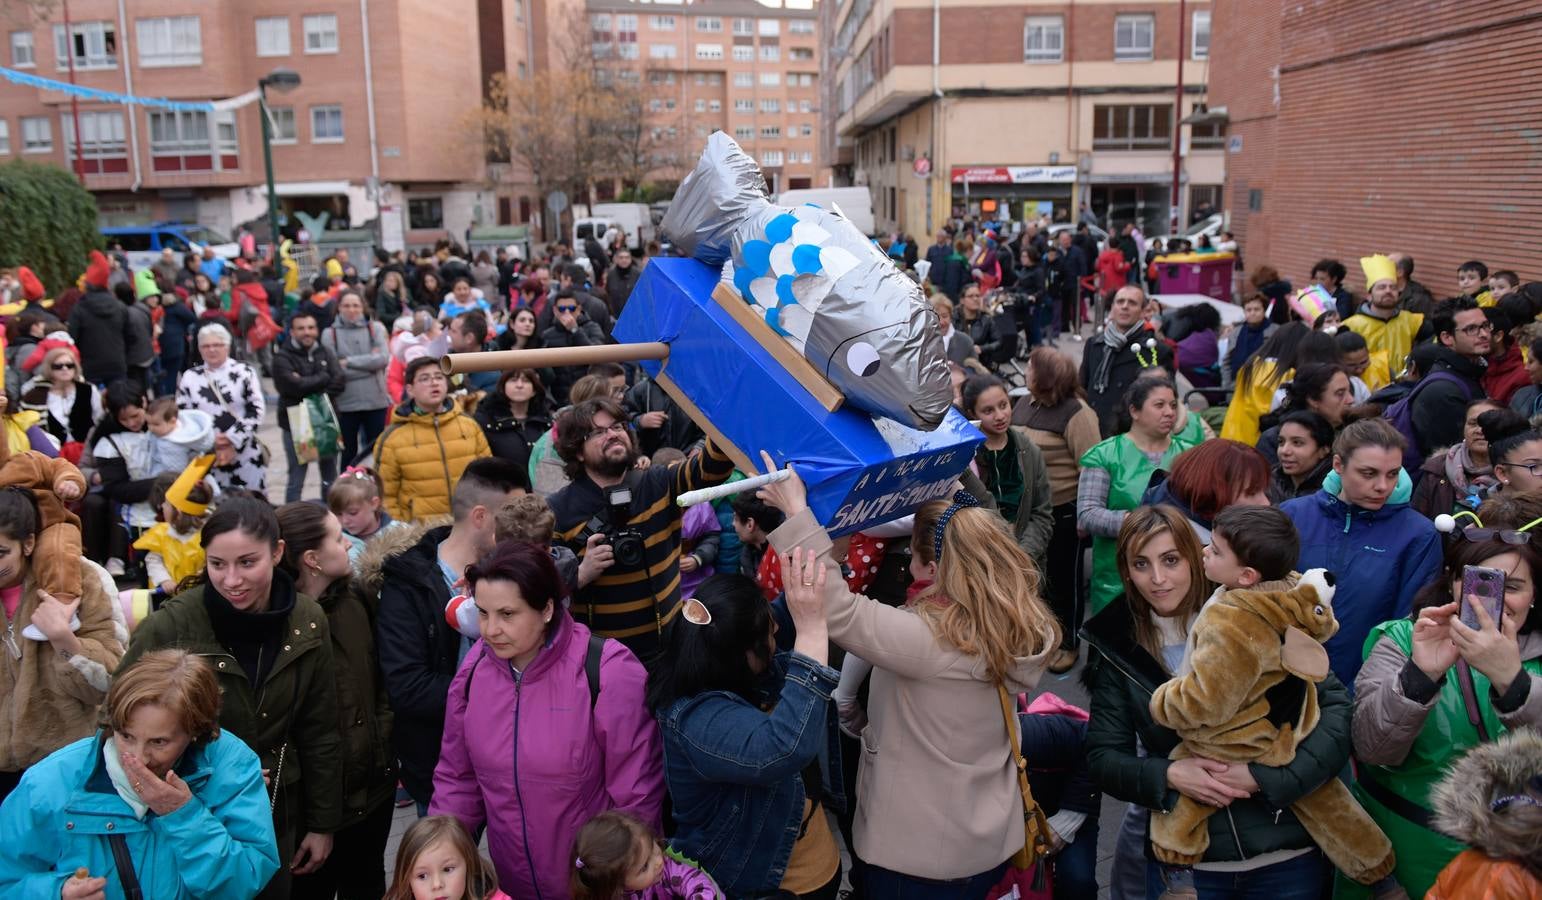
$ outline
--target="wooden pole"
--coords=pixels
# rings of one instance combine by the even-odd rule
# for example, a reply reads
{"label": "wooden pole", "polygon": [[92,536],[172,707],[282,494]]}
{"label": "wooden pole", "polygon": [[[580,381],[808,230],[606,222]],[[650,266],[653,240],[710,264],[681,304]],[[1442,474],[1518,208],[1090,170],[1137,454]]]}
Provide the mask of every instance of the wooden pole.
{"label": "wooden pole", "polygon": [[608,362],[623,362],[645,360],[668,360],[669,345],[661,342],[631,343],[575,347],[460,353],[448,354],[440,360],[441,369],[447,374],[568,366],[586,366]]}

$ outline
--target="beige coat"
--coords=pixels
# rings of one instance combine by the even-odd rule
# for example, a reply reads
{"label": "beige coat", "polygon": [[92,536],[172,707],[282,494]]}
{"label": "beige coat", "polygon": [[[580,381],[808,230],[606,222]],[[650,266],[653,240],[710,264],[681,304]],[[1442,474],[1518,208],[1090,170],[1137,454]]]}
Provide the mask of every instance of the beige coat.
{"label": "beige coat", "polygon": [[124,651],[120,628],[114,624],[113,608],[116,598],[109,598],[95,574],[84,561],[77,561],[82,594],[78,615],[82,625],[76,633],[83,652],[65,660],[49,643],[30,640],[22,634],[39,602],[36,581],[28,575],[14,619],[8,622],[10,636],[22,656],[18,660],[9,648],[0,643],[0,771],[18,771],[31,766],[55,750],[95,732],[99,707]]}
{"label": "beige coat", "polygon": [[[839,646],[874,664],[856,793],[855,840],[857,854],[868,863],[926,879],[951,879],[972,876],[994,868],[1024,846],[1023,811],[1008,736],[995,686],[981,660],[940,643],[927,624],[911,612],[850,593],[829,555],[830,539],[807,510],[789,519],[769,537],[783,559],[799,546],[819,551],[830,572],[826,586],[825,605],[830,636]],[[1013,694],[1033,688],[1046,665],[1048,652],[1018,659],[1008,688]]]}

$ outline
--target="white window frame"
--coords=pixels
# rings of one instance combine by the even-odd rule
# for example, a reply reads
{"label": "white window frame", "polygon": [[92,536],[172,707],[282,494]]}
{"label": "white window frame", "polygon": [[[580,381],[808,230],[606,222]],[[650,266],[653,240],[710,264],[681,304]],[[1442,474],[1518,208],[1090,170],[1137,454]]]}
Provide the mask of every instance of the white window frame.
{"label": "white window frame", "polygon": [[[126,159],[128,155],[125,127],[124,113],[116,110],[80,111],[82,137],[80,142],[82,158],[87,160]],[[75,141],[73,131],[73,116],[69,111],[61,112],[61,138],[67,161],[74,162]]]}
{"label": "white window frame", "polygon": [[616,17],[616,31],[620,33],[630,33],[635,34],[638,30],[639,23],[638,18],[635,14],[618,14]]}
{"label": "white window frame", "polygon": [[[268,110],[270,114],[271,141],[272,145],[293,145],[298,143],[297,121],[294,106],[280,107],[269,106]],[[287,134],[281,131],[280,124],[287,119],[288,128]]]}
{"label": "white window frame", "polygon": [[734,101],[734,113],[741,113],[750,114],[754,112],[754,100],[746,98],[739,98]]}
{"label": "white window frame", "polygon": [[708,86],[722,86],[722,73],[718,72],[709,72],[708,75]]}
{"label": "white window frame", "polygon": [[[310,143],[315,144],[334,144],[343,143],[346,138],[345,123],[341,104],[320,104],[309,107],[310,130]],[[338,136],[318,136],[317,119],[317,114],[329,115],[332,110],[336,110],[339,132]]]}
{"label": "white window frame", "polygon": [[650,25],[653,30],[658,31],[674,31],[676,26],[675,17],[671,15],[656,15],[651,17]]}
{"label": "white window frame", "polygon": [[707,44],[699,43],[695,45],[695,57],[697,60],[710,61],[719,61],[723,59],[723,48],[722,44]]}
{"label": "white window frame", "polygon": [[1211,11],[1207,9],[1196,10],[1192,13],[1190,35],[1190,58],[1195,61],[1207,61],[1211,38]]}
{"label": "white window frame", "polygon": [[737,126],[734,130],[735,139],[740,142],[749,141],[754,139],[754,131],[753,127],[745,126]]}
{"label": "white window frame", "polygon": [[21,153],[26,154],[44,154],[53,152],[53,138],[50,118],[46,116],[20,117]]}
{"label": "white window frame", "polygon": [[[303,51],[306,55],[335,54],[340,52],[340,36],[338,32],[338,16],[330,13],[304,15],[302,19]],[[330,34],[330,46],[326,43],[328,34]],[[330,31],[328,31],[328,20],[330,20]],[[313,46],[313,36],[317,39]]]}
{"label": "white window frame", "polygon": [[676,45],[668,43],[652,43],[649,47],[649,59],[675,59],[677,50]]}
{"label": "white window frame", "polygon": [[140,67],[146,68],[202,65],[201,38],[201,25],[199,17],[195,15],[146,18],[136,20],[136,36]]}
{"label": "white window frame", "polygon": [[9,155],[11,152],[10,141],[9,124],[7,119],[0,117],[0,155]]}
{"label": "white window frame", "polygon": [[801,127],[801,135],[804,137],[813,137],[813,126],[810,124],[803,124]]}
{"label": "white window frame", "polygon": [[1064,17],[1060,15],[1031,15],[1024,19],[1024,63],[1058,63],[1064,60]]}
{"label": "white window frame", "polygon": [[606,13],[598,13],[590,15],[590,24],[591,30],[608,33],[612,31],[612,20],[610,14]]}
{"label": "white window frame", "polygon": [[766,125],[760,127],[759,135],[762,139],[781,138],[781,129],[779,125]]}
{"label": "white window frame", "polygon": [[809,113],[812,109],[811,101],[806,99],[799,100],[799,113]]}
{"label": "white window frame", "polygon": [[781,87],[781,76],[779,71],[762,71],[759,76],[759,85],[766,87]]}
{"label": "white window frame", "polygon": [[812,48],[800,47],[788,47],[788,61],[812,61],[814,58],[814,52]]}
{"label": "white window frame", "polygon": [[[117,63],[118,42],[114,23],[105,21],[72,23],[72,34],[85,42],[85,55],[75,59],[75,70],[99,70],[115,68]],[[66,71],[70,66],[66,55],[73,52],[72,42],[66,39],[65,30],[63,24],[55,24],[53,29],[57,70]],[[110,52],[106,46],[106,35],[113,34],[113,48]]]}
{"label": "white window frame", "polygon": [[753,19],[747,18],[734,18],[732,21],[732,34],[735,36],[753,36],[755,32],[755,24]]}
{"label": "white window frame", "polygon": [[815,32],[815,22],[811,19],[793,19],[789,21],[788,33],[792,35],[813,35]]}
{"label": "white window frame", "polygon": [[710,112],[717,113],[722,112],[722,102],[717,99],[708,100],[708,108]]}
{"label": "white window frame", "polygon": [[[289,17],[285,16],[257,17],[254,22],[254,30],[256,50],[256,56],[264,58],[273,57],[286,57],[291,55],[292,49]],[[281,41],[279,40],[281,25]]]}
{"label": "white window frame", "polygon": [[747,45],[737,45],[732,48],[732,60],[738,62],[752,62],[754,59],[754,47]]}
{"label": "white window frame", "polygon": [[[11,31],[9,40],[11,67],[19,69],[28,69],[36,67],[36,50],[34,33],[29,30]],[[24,50],[25,62],[22,58],[23,54],[19,53],[20,50]]]}
{"label": "white window frame", "polygon": [[616,54],[618,58],[623,59],[635,60],[640,58],[640,46],[635,42],[621,42],[616,45]]}
{"label": "white window frame", "polygon": [[1154,60],[1154,47],[1155,17],[1151,14],[1127,14],[1115,16],[1115,42],[1114,58],[1116,62],[1142,62]]}
{"label": "white window frame", "polygon": [[697,98],[694,102],[694,111],[697,113],[706,113],[706,100],[703,98]]}
{"label": "white window frame", "polygon": [[760,112],[768,114],[781,114],[781,104],[779,98],[762,98],[759,102],[759,106]]}
{"label": "white window frame", "polygon": [[698,32],[709,33],[721,33],[723,29],[721,17],[709,16],[696,16],[694,22],[694,30]]}
{"label": "white window frame", "polygon": [[760,47],[760,60],[767,62],[780,62],[780,49],[779,45],[771,44],[762,44]]}
{"label": "white window frame", "polygon": [[758,20],[757,29],[759,36],[764,37],[779,37],[781,33],[781,24],[780,20],[772,18],[762,18]]}
{"label": "white window frame", "polygon": [[759,161],[762,166],[775,167],[779,167],[783,165],[783,152],[779,150],[765,150],[761,152]]}
{"label": "white window frame", "polygon": [[753,88],[755,81],[753,72],[735,72],[733,76],[733,87],[738,88]]}

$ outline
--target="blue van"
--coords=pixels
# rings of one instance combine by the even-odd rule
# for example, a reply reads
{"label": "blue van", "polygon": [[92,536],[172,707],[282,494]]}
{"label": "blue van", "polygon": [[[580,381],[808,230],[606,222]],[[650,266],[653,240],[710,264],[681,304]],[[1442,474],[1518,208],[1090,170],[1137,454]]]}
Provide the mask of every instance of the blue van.
{"label": "blue van", "polygon": [[150,266],[159,260],[163,248],[170,248],[179,256],[190,251],[193,244],[203,247],[212,247],[218,257],[233,259],[239,256],[239,247],[227,237],[203,225],[172,222],[160,222],[154,224],[103,228],[101,232],[109,246],[115,242],[121,245],[131,267],[136,269]]}

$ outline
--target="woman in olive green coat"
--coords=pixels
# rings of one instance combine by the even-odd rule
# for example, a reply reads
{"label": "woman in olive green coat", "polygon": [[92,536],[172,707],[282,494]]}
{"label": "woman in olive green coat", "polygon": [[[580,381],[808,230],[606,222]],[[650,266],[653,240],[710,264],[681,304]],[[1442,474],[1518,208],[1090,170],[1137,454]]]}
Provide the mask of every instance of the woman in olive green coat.
{"label": "woman in olive green coat", "polygon": [[341,818],[341,740],[337,726],[336,680],[328,619],[318,603],[297,591],[293,579],[277,568],[282,554],[277,518],[267,503],[243,496],[225,500],[202,528],[201,542],[206,556],[205,583],[171,598],[136,629],[123,662],[124,668],[146,652],[166,648],[183,649],[207,658],[216,670],[224,697],[219,726],[240,738],[259,755],[268,782],[281,868],[259,898],[289,898],[292,875],[317,871],[329,856]]}

